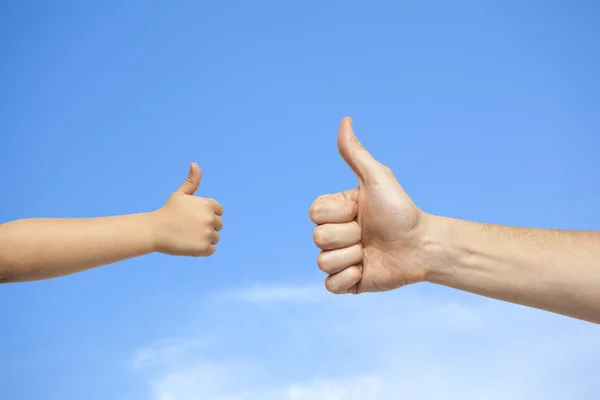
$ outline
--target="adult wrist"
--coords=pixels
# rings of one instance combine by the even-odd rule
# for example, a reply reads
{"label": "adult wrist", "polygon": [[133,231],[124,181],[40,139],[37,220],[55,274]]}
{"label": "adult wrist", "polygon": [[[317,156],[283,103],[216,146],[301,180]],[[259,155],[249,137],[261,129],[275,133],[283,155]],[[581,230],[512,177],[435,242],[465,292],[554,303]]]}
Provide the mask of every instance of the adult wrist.
{"label": "adult wrist", "polygon": [[445,282],[449,282],[456,271],[454,267],[460,257],[460,251],[453,245],[458,235],[456,224],[460,221],[449,218],[428,214],[423,215],[424,232],[421,247],[419,253],[420,261],[426,270],[425,281],[438,284],[445,284]]}

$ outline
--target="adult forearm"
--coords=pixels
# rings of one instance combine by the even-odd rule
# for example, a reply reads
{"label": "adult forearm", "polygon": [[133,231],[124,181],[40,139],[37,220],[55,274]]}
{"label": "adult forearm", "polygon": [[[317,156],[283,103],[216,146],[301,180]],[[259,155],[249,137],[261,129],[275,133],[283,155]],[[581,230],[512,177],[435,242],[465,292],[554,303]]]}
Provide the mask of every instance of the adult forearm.
{"label": "adult forearm", "polygon": [[429,263],[431,270],[427,281],[494,298],[537,308],[593,322],[600,323],[600,232],[567,231],[519,228],[476,223],[441,217],[427,216],[429,232],[424,249],[425,262]]}
{"label": "adult forearm", "polygon": [[0,225],[0,282],[16,282],[51,278],[69,274],[153,252],[154,248],[154,229],[151,214],[135,214],[122,216],[84,219],[27,219],[10,222]]}

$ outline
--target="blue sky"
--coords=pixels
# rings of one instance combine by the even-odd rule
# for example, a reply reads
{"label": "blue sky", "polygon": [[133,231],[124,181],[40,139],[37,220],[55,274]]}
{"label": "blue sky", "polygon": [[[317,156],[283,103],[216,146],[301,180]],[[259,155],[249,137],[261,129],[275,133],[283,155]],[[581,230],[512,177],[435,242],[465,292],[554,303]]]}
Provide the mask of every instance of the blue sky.
{"label": "blue sky", "polygon": [[600,229],[598,174],[600,167],[600,50],[600,4],[593,1],[303,1],[204,2],[188,1],[23,1],[0,2],[0,180],[3,189],[0,222],[27,217],[88,217],[148,211],[158,208],[185,177],[189,161],[197,161],[205,173],[199,195],[217,198],[225,208],[225,226],[216,256],[205,260],[152,255],[60,279],[0,287],[0,386],[6,399],[226,400],[481,399],[597,399],[600,392],[600,331],[597,326],[422,283],[387,294],[336,297],[324,291],[307,210],[316,196],[354,186],[357,180],[336,152],[336,130],[342,116],[352,115],[356,133],[377,159],[390,166],[416,203],[427,212],[479,221],[538,227]]}

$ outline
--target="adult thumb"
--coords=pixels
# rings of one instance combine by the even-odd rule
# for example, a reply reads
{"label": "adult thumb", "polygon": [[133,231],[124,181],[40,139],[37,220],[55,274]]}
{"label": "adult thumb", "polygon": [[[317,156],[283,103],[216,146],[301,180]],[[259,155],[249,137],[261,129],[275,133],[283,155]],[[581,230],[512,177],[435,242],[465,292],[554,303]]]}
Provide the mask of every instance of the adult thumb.
{"label": "adult thumb", "polygon": [[375,160],[367,150],[363,146],[355,135],[352,128],[352,119],[346,116],[341,122],[338,134],[338,148],[339,152],[347,164],[361,180],[366,181],[371,180],[374,174],[378,171],[381,164]]}
{"label": "adult thumb", "polygon": [[202,176],[201,168],[195,163],[191,163],[190,166],[189,173],[186,179],[176,192],[188,195],[194,195],[200,184]]}

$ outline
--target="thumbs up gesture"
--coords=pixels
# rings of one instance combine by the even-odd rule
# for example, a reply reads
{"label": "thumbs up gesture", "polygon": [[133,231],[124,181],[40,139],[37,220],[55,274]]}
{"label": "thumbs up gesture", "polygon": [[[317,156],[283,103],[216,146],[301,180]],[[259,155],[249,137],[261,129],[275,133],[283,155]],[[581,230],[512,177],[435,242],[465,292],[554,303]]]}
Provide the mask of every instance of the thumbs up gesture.
{"label": "thumbs up gesture", "polygon": [[219,232],[223,226],[221,218],[224,209],[216,200],[194,196],[200,184],[202,173],[198,164],[191,163],[189,174],[184,182],[169,198],[165,205],[154,213],[154,217],[156,237],[156,248],[159,252],[171,255],[194,256],[210,256],[216,252],[215,246],[220,240]]}
{"label": "thumbs up gesture", "polygon": [[353,132],[351,118],[344,118],[341,123],[338,135],[338,146],[340,154],[358,178],[359,186],[343,192],[319,196],[310,208],[310,217],[317,226],[314,231],[314,242],[322,251],[317,260],[321,270],[328,274],[325,283],[328,290],[337,294],[370,292],[391,290],[405,285],[422,281],[427,277],[427,271],[420,260],[420,249],[424,241],[424,228],[426,214],[419,210],[400,185],[391,170],[374,159],[358,140]]}

